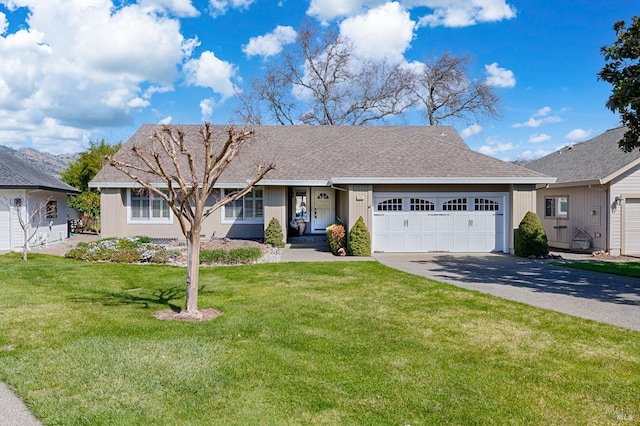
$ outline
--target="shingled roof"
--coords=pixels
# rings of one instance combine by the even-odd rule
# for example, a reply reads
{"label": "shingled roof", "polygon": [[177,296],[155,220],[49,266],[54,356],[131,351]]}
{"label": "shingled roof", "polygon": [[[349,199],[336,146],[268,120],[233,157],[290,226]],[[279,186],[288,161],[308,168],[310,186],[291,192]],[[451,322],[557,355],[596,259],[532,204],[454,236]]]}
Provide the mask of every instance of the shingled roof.
{"label": "shingled roof", "polygon": [[581,182],[605,184],[627,170],[640,163],[640,149],[627,154],[619,148],[618,143],[622,138],[627,128],[622,127],[609,130],[590,140],[563,148],[555,152],[528,164],[527,168],[540,173],[557,177],[556,184],[577,183]]}
{"label": "shingled roof", "polygon": [[3,150],[0,150],[0,189],[37,189],[61,192],[77,193],[79,191],[71,186],[40,170],[21,159]]}
{"label": "shingled roof", "polygon": [[[219,185],[243,184],[251,177],[257,163],[275,163],[276,169],[271,171],[260,184],[266,185],[318,185],[360,183],[546,183],[555,181],[539,173],[489,157],[471,150],[452,127],[410,126],[256,126],[253,139],[230,165],[218,181]],[[152,134],[162,129],[162,125],[143,125],[115,155],[123,161],[135,161],[130,148],[134,145],[144,146],[153,143]],[[92,187],[120,187],[132,185],[130,179],[123,173],[107,165],[91,182]],[[174,125],[183,129],[195,153],[197,146],[199,125]],[[225,126],[214,126],[214,131],[223,132]]]}

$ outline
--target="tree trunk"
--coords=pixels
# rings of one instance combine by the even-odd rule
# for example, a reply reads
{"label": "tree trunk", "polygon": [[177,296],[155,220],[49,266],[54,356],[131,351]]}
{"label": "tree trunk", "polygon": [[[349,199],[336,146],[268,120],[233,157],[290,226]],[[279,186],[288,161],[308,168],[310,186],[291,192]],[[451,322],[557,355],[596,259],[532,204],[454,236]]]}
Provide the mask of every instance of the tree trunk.
{"label": "tree trunk", "polygon": [[28,249],[28,228],[26,227],[25,226],[23,230],[24,234],[24,241],[22,255],[22,259],[25,263],[27,261],[28,253],[27,255]]}
{"label": "tree trunk", "polygon": [[188,315],[198,316],[200,313],[198,309],[199,272],[200,244],[200,229],[192,229],[187,234],[187,267],[186,290],[186,299],[184,311]]}

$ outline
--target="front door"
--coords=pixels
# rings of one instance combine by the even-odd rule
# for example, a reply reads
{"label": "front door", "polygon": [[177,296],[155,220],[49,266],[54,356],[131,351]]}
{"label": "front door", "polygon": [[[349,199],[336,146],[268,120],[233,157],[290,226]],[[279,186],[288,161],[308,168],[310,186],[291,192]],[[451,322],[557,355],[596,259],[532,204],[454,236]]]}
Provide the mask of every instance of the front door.
{"label": "front door", "polygon": [[312,204],[311,217],[312,233],[324,233],[326,229],[335,219],[334,189],[329,188],[312,188],[311,193]]}

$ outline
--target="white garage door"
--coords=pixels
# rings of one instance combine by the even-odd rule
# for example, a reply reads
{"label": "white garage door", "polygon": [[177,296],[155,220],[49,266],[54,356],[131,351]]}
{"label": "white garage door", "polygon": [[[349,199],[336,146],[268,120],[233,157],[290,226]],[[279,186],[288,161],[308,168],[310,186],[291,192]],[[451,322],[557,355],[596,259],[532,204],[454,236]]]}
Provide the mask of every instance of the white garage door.
{"label": "white garage door", "polygon": [[8,206],[4,203],[0,202],[0,250],[10,250],[10,214]]}
{"label": "white garage door", "polygon": [[624,228],[624,254],[637,256],[640,255],[640,199],[625,199],[624,206],[625,219]]}
{"label": "white garage door", "polygon": [[374,198],[373,226],[372,235],[374,252],[482,252],[503,251],[508,246],[505,242],[505,222],[504,207],[506,194],[493,194],[489,196],[467,195],[440,196],[396,194],[392,195],[376,194]]}

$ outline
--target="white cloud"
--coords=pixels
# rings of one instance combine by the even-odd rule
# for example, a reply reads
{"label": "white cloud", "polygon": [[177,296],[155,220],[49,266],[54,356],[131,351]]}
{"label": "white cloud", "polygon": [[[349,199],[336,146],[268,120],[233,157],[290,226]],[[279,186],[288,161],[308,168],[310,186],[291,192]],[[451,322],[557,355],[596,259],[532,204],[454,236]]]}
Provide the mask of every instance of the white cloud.
{"label": "white cloud", "polygon": [[387,3],[387,0],[311,0],[307,15],[314,17],[322,21],[330,21],[337,18],[353,16],[363,12],[368,7],[376,7]]}
{"label": "white cloud", "polygon": [[567,139],[573,142],[583,141],[587,139],[592,135],[593,135],[593,130],[591,129],[585,130],[578,128],[570,131],[565,137]]}
{"label": "white cloud", "polygon": [[517,158],[521,160],[531,161],[545,156],[551,153],[552,152],[547,150],[541,149],[537,149],[539,150],[533,151],[529,150],[525,151],[520,154],[519,154]]}
{"label": "white cloud", "polygon": [[215,103],[214,99],[209,98],[201,101],[199,105],[201,110],[202,120],[206,121],[212,116],[214,108]]}
{"label": "white cloud", "polygon": [[158,121],[158,124],[164,125],[168,125],[171,124],[172,120],[172,116],[168,116],[163,118]]}
{"label": "white cloud", "polygon": [[[514,128],[527,127],[531,127],[536,128],[543,124],[555,123],[563,121],[561,117],[557,115],[549,115],[552,111],[550,107],[546,106],[537,111],[526,121],[522,123],[516,123],[511,126]],[[561,112],[565,112],[562,109]]]}
{"label": "white cloud", "polygon": [[513,72],[504,68],[499,67],[497,62],[495,62],[489,65],[485,65],[485,70],[488,75],[486,82],[489,86],[504,88],[511,88],[516,85],[516,81]]}
{"label": "white cloud", "polygon": [[410,15],[399,3],[390,2],[376,8],[371,9],[364,14],[345,19],[340,25],[340,33],[352,42],[357,52],[364,57],[377,59],[386,58],[398,61],[402,59],[404,53],[409,47],[414,35],[415,22],[411,20]]}
{"label": "white cloud", "polygon": [[139,0],[139,4],[142,6],[154,7],[161,10],[165,10],[179,17],[192,17],[199,16],[199,12],[192,4],[191,0]]}
{"label": "white cloud", "polygon": [[516,148],[511,142],[505,142],[501,141],[495,137],[490,137],[486,139],[486,144],[481,147],[478,151],[483,154],[493,156],[508,151],[510,151]]}
{"label": "white cloud", "polygon": [[[198,41],[191,39],[186,40],[180,32],[180,22],[157,10],[161,6],[175,14],[189,13],[189,0],[146,0],[142,3],[115,7],[111,0],[21,0],[8,3],[8,8],[25,7],[29,11],[24,22],[16,22],[17,31],[10,33],[6,32],[6,16],[0,20],[0,56],[0,122],[11,123],[25,135],[24,143],[32,142],[37,149],[51,150],[52,131],[60,131],[60,141],[66,141],[69,134],[82,138],[88,130],[103,126],[118,127],[132,124],[131,110],[148,106],[154,93],[173,90],[173,84],[179,77],[178,69]],[[0,140],[15,139],[6,129],[0,128]]]}
{"label": "white cloud", "polygon": [[264,35],[251,38],[248,44],[243,47],[243,52],[249,57],[259,55],[265,57],[274,56],[282,51],[284,45],[292,43],[296,40],[297,34],[293,28],[289,26],[278,26],[271,32]]}
{"label": "white cloud", "polygon": [[187,76],[187,82],[193,85],[210,88],[215,92],[221,95],[223,101],[236,93],[237,87],[230,81],[236,74],[236,69],[231,63],[221,60],[215,56],[214,52],[206,51],[201,54],[200,59],[190,59],[184,66],[184,70]]}
{"label": "white cloud", "polygon": [[229,8],[238,9],[246,9],[256,0],[210,0],[209,7],[211,16],[216,17],[223,15],[227,12]]}
{"label": "white cloud", "polygon": [[481,133],[483,131],[483,127],[478,124],[474,124],[464,129],[461,133],[461,137],[465,138],[471,136]]}
{"label": "white cloud", "polygon": [[8,22],[4,13],[0,12],[0,35],[5,34],[8,29]]}
{"label": "white cloud", "polygon": [[419,23],[422,26],[429,26],[464,27],[486,22],[494,22],[506,19],[510,19],[516,17],[516,9],[504,0],[451,0],[447,1],[439,0],[406,0],[402,3],[411,6],[418,7],[423,6],[432,9],[434,13],[421,17]]}
{"label": "white cloud", "polygon": [[540,143],[545,142],[551,140],[551,136],[547,134],[543,133],[540,134],[536,133],[530,136],[528,140],[531,143]]}

